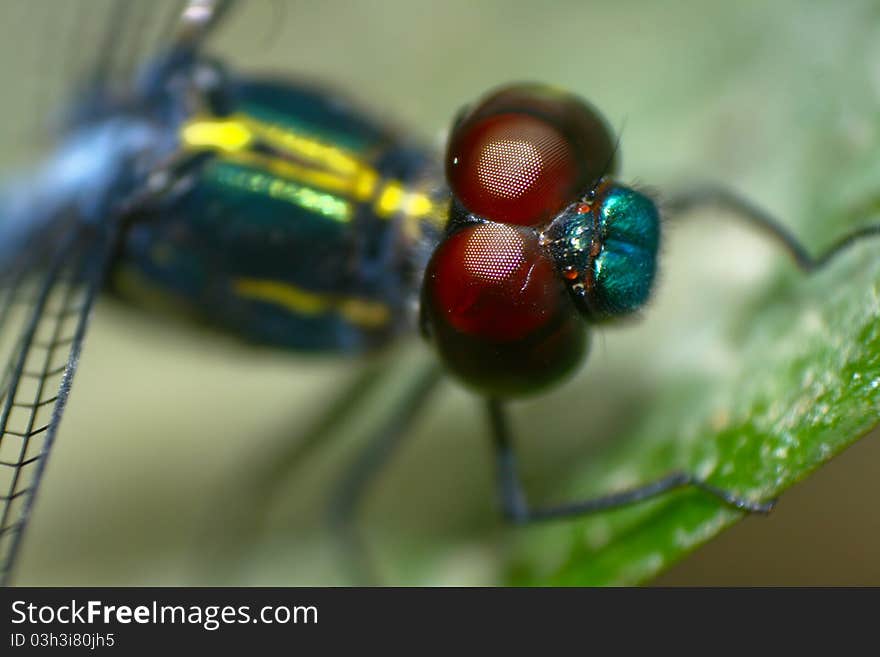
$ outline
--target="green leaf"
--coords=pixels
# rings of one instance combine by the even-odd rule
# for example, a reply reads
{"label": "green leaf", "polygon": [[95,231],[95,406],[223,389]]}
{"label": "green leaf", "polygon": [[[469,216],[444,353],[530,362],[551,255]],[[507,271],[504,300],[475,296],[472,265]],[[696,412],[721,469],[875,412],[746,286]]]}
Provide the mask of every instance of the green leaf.
{"label": "green leaf", "polygon": [[[666,390],[621,443],[576,477],[571,495],[601,492],[651,479],[668,470],[683,468],[707,478],[711,483],[756,499],[773,499],[876,426],[880,408],[880,262],[875,253],[877,244],[867,244],[828,270],[777,291],[763,308],[749,308],[748,333],[734,343],[738,355],[736,367],[728,376]],[[644,581],[742,517],[697,491],[678,492],[659,502],[543,530],[525,538],[511,581],[562,584],[624,584]],[[548,542],[568,545],[566,556],[554,564],[541,564]]]}

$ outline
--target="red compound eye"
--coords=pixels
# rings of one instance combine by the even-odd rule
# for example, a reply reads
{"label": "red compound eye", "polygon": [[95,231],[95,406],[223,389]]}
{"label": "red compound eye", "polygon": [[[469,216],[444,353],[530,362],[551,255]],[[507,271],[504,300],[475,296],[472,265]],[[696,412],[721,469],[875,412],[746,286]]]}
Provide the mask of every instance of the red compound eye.
{"label": "red compound eye", "polygon": [[487,219],[504,223],[535,226],[548,221],[579,195],[591,187],[603,175],[614,171],[614,142],[601,116],[589,106],[575,97],[537,85],[517,85],[500,90],[484,99],[457,123],[450,138],[446,159],[446,175],[452,191],[468,211]]}
{"label": "red compound eye", "polygon": [[523,114],[506,113],[471,122],[460,131],[451,145],[447,162],[447,176],[453,191],[466,208],[480,216],[504,223],[534,225],[552,218],[553,213],[569,203],[576,179],[576,165],[572,149],[562,134],[542,120]]}
{"label": "red compound eye", "polygon": [[583,326],[535,232],[531,229],[490,222],[467,226],[449,236],[436,250],[426,272],[423,291],[423,309],[439,353],[449,369],[466,383],[492,396],[506,396],[538,390],[569,372],[583,357],[586,336]]}

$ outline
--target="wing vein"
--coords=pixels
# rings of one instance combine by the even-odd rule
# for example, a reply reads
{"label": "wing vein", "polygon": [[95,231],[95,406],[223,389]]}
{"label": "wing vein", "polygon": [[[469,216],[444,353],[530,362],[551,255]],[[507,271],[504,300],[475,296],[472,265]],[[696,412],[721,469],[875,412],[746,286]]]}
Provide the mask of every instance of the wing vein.
{"label": "wing vein", "polygon": [[[5,539],[0,575],[3,585],[7,583],[24,534],[69,393],[72,381],[79,359],[91,309],[103,282],[116,234],[116,227],[106,226],[99,237],[84,235],[86,229],[74,229],[72,237],[56,254],[41,284],[39,295],[28,318],[26,327],[18,344],[12,374],[6,387],[0,419],[0,440],[11,435],[21,438],[19,453],[14,462],[0,463],[14,469],[7,495],[3,496],[3,513],[0,517],[0,525],[9,536]],[[52,335],[43,345],[43,362],[38,372],[25,369],[30,354],[40,341],[35,338],[49,303],[50,295],[59,292],[62,298],[59,308],[49,314]],[[30,409],[26,429],[20,432],[9,431],[8,424],[11,413],[17,403]],[[20,382],[27,373],[36,375],[37,381],[31,401],[16,399]],[[68,344],[61,336],[65,334],[66,320],[73,315],[77,316],[75,332]],[[38,410],[53,403],[49,423],[36,427]],[[45,434],[38,455],[28,456],[31,439],[38,434]],[[58,386],[58,394],[43,400],[50,379],[60,375]],[[30,466],[33,473],[28,486],[17,491],[25,466]],[[67,356],[63,365],[54,365],[53,360],[58,350],[67,345]],[[22,499],[21,507],[12,518],[13,500]],[[60,277],[60,273],[68,265],[73,268],[70,277]]]}

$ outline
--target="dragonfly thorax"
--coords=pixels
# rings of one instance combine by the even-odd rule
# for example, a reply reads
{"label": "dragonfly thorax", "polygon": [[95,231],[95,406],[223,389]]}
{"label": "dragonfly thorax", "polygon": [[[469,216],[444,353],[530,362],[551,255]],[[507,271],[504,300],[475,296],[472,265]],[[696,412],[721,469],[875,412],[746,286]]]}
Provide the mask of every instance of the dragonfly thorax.
{"label": "dragonfly thorax", "polygon": [[422,245],[433,242],[445,215],[445,197],[435,175],[432,153],[399,137],[385,125],[360,112],[355,105],[323,90],[280,79],[239,77],[229,73],[215,92],[221,103],[186,116],[176,130],[182,157],[196,161],[174,193],[131,223],[112,279],[117,290],[127,297],[195,317],[254,342],[304,351],[355,352],[378,348],[414,326],[411,308],[427,256]]}

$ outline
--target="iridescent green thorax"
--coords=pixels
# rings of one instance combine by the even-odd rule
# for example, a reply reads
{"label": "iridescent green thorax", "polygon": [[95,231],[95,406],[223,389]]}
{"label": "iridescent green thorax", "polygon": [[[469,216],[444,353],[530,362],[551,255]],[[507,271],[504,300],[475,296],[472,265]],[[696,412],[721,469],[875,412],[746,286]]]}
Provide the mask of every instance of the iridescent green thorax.
{"label": "iridescent green thorax", "polygon": [[357,107],[323,91],[284,81],[228,78],[221,111],[209,111],[186,117],[178,127],[181,154],[195,157],[199,163],[155,209],[133,220],[112,278],[117,291],[129,299],[189,315],[255,342],[309,351],[362,351],[380,347],[413,325],[412,309],[426,255],[420,252],[445,219],[445,195],[437,182],[433,153],[404,139],[380,122],[365,117]]}
{"label": "iridescent green thorax", "polygon": [[543,234],[544,243],[549,247],[561,274],[567,282],[578,309],[590,320],[599,320],[631,314],[644,305],[650,295],[655,276],[660,234],[658,209],[650,198],[632,189],[609,182],[603,182],[583,200],[570,206],[557,217]]}

